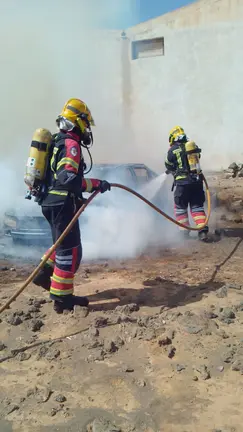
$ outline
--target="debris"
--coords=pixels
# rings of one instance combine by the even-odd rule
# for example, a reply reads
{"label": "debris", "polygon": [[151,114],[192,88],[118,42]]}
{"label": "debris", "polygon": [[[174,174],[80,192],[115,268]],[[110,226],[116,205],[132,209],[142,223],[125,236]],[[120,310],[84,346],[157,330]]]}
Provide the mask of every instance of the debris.
{"label": "debris", "polygon": [[176,367],[177,372],[180,372],[186,369],[186,367],[185,366],[181,364],[177,364]]}
{"label": "debris", "polygon": [[205,311],[204,316],[206,317],[204,318],[210,319],[214,319],[218,317],[218,315],[212,311]]}
{"label": "debris", "polygon": [[30,359],[31,358],[31,354],[29,353],[24,352],[20,352],[17,356],[17,360],[21,361],[25,361]]}
{"label": "debris", "polygon": [[113,340],[108,340],[106,339],[104,343],[104,350],[109,353],[113,353],[117,351],[118,349],[118,348],[114,342]]}
{"label": "debris", "polygon": [[148,329],[146,329],[146,331],[142,333],[142,337],[139,339],[142,339],[146,341],[150,341],[155,339],[156,337],[156,333],[154,329],[152,328]]}
{"label": "debris", "polygon": [[2,266],[1,268],[0,266],[0,271],[7,271],[10,269],[6,266]]}
{"label": "debris", "polygon": [[206,365],[202,365],[200,366],[195,368],[196,371],[200,373],[200,376],[202,380],[207,380],[211,378],[210,372],[208,370]]}
{"label": "debris", "polygon": [[22,319],[26,321],[32,318],[32,316],[30,312],[31,311],[28,311],[25,313],[24,314],[22,317]]}
{"label": "debris", "polygon": [[242,216],[238,214],[235,215],[234,214],[232,218],[233,222],[238,223],[242,223]]}
{"label": "debris", "polygon": [[34,388],[28,389],[27,394],[26,394],[28,398],[32,396],[34,396],[38,403],[44,403],[48,401],[52,393],[53,393],[51,389],[47,387],[39,387],[35,386]]}
{"label": "debris", "polygon": [[47,347],[49,346],[44,345],[42,346],[41,346],[37,354],[37,360],[39,360],[44,357],[45,357],[47,353],[49,348]]}
{"label": "debris", "polygon": [[142,379],[133,379],[133,383],[140,387],[145,387],[146,385],[146,381]]}
{"label": "debris", "polygon": [[87,317],[89,313],[89,309],[86,307],[75,305],[74,308],[74,316],[80,318],[85,318]]}
{"label": "debris", "polygon": [[172,330],[168,330],[167,333],[167,337],[172,340],[175,338],[175,334],[176,334],[175,330],[171,329]]}
{"label": "debris", "polygon": [[139,306],[137,304],[133,303],[130,303],[132,304],[128,304],[123,306],[118,306],[115,308],[115,312],[117,312],[128,315],[128,314],[139,310]]}
{"label": "debris", "polygon": [[106,327],[108,324],[108,318],[102,317],[103,316],[95,318],[93,325],[96,328],[102,327]]}
{"label": "debris", "polygon": [[231,363],[236,352],[236,349],[234,348],[230,348],[232,349],[229,349],[225,351],[221,354],[221,358],[224,363]]}
{"label": "debris", "polygon": [[38,319],[33,319],[30,323],[30,329],[34,332],[35,332],[39,331],[44,324],[42,320]]}
{"label": "debris", "polygon": [[119,336],[118,336],[113,339],[113,340],[116,346],[120,348],[121,347],[124,345],[124,340]]}
{"label": "debris", "polygon": [[102,344],[98,339],[94,337],[90,337],[84,344],[87,348],[88,349],[98,348],[98,347],[102,346]]}
{"label": "debris", "polygon": [[133,339],[140,335],[141,331],[142,330],[138,327],[133,327],[130,334],[131,338]]}
{"label": "debris", "polygon": [[52,348],[48,350],[45,356],[46,359],[50,361],[54,360],[60,356],[60,350],[59,350],[55,348]]}
{"label": "debris", "polygon": [[238,311],[243,311],[243,301],[242,301],[237,305],[236,305],[235,309]]}
{"label": "debris", "polygon": [[164,305],[162,307],[161,305],[160,312],[158,313],[162,314],[160,313],[164,313],[164,312],[169,310],[170,308]]}
{"label": "debris", "polygon": [[37,387],[33,387],[35,388],[28,389],[26,395],[28,397],[33,396],[38,391]]}
{"label": "debris", "polygon": [[99,332],[98,328],[92,327],[90,327],[89,330],[89,337],[97,337],[99,336]]}
{"label": "debris", "polygon": [[18,326],[18,325],[22,324],[23,321],[22,320],[19,315],[15,314],[17,313],[15,311],[14,313],[9,315],[7,319],[7,323],[14,326]]}
{"label": "debris", "polygon": [[135,318],[130,315],[121,314],[117,315],[117,314],[112,317],[110,322],[114,325],[117,324],[132,322],[136,322],[136,318]]}
{"label": "debris", "polygon": [[168,348],[168,357],[171,359],[175,356],[176,348],[173,346],[172,346]]}
{"label": "debris", "polygon": [[203,328],[204,327],[197,326],[195,325],[191,326],[193,325],[184,327],[184,329],[187,333],[192,334],[197,334],[201,332],[202,332]]}
{"label": "debris", "polygon": [[227,283],[226,286],[228,289],[240,290],[242,289],[242,285],[239,284]]}
{"label": "debris", "polygon": [[232,370],[235,371],[240,371],[243,375],[243,358],[238,358],[240,359],[235,359],[234,363],[232,365]]}
{"label": "debris", "polygon": [[222,314],[225,318],[229,318],[233,319],[235,318],[235,314],[233,310],[231,308],[227,307],[225,309],[224,307]]}
{"label": "debris", "polygon": [[217,369],[219,372],[223,372],[224,370],[224,366],[218,366]]}
{"label": "debris", "polygon": [[233,312],[232,308],[227,307],[225,308],[224,308],[219,317],[220,321],[226,324],[230,324],[234,322],[234,320],[236,317],[234,311]]}
{"label": "debris", "polygon": [[7,348],[7,347],[4,343],[0,341],[0,351],[1,351]]}
{"label": "debris", "polygon": [[219,298],[223,298],[227,297],[228,293],[228,290],[226,285],[222,286],[224,287],[219,288],[216,292],[216,296]]}
{"label": "debris", "polygon": [[52,393],[52,392],[49,388],[45,388],[41,389],[38,388],[38,390],[35,396],[38,403],[44,403],[48,401]]}
{"label": "debris", "polygon": [[172,340],[167,336],[164,337],[158,340],[158,344],[159,346],[163,346],[170,345],[172,342]]}
{"label": "debris", "polygon": [[219,336],[223,338],[221,339],[225,339],[229,338],[229,337],[224,330],[220,329],[220,331],[219,329],[217,333],[218,335]]}
{"label": "debris", "polygon": [[202,316],[197,315],[189,311],[182,316],[179,318],[179,322],[186,333],[193,334],[210,334],[211,331],[215,332],[218,328],[217,324],[213,321],[209,321],[209,320]]}
{"label": "debris", "polygon": [[88,356],[87,361],[90,362],[99,361],[103,361],[105,356],[105,351],[104,353],[103,349],[98,349],[96,350],[95,350]]}
{"label": "debris", "polygon": [[28,310],[28,311],[31,315],[31,313],[36,313],[40,312],[40,308],[34,305],[32,305]]}
{"label": "debris", "polygon": [[138,326],[143,327],[147,327],[149,323],[149,316],[140,316],[142,317],[138,317],[137,322]]}
{"label": "debris", "polygon": [[153,279],[148,279],[143,281],[143,285],[146,286],[155,286],[162,285],[160,284],[166,281],[162,278],[163,277],[158,276]]}
{"label": "debris", "polygon": [[57,408],[52,408],[50,416],[51,414],[52,418],[54,416],[58,413],[59,409]]}
{"label": "debris", "polygon": [[59,394],[55,397],[55,401],[62,403],[67,401],[66,397],[64,395],[60,394]]}
{"label": "debris", "polygon": [[134,372],[134,368],[130,367],[132,366],[123,365],[122,367],[122,371],[125,372],[130,373]]}
{"label": "debris", "polygon": [[35,299],[33,298],[29,298],[27,302],[28,305],[33,305],[33,303]]}
{"label": "debris", "polygon": [[238,171],[239,168],[237,164],[235,163],[237,162],[234,162],[230,164],[228,168],[229,170]]}
{"label": "debris", "polygon": [[8,406],[5,412],[6,412],[6,415],[8,415],[14,412],[15,411],[19,410],[20,407],[19,406],[15,404],[12,404]]}

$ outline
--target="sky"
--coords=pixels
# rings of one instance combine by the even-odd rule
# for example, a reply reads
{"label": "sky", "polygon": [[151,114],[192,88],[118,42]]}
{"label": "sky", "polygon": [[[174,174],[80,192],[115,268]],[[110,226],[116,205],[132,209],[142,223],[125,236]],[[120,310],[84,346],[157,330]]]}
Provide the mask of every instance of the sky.
{"label": "sky", "polygon": [[194,2],[196,0],[136,0],[137,4],[138,4],[137,8],[138,8],[139,21],[145,21],[173,10],[186,5]]}
{"label": "sky", "polygon": [[128,0],[128,2],[123,0],[124,10],[117,23],[115,23],[115,27],[124,28],[135,25],[141,22],[151,19],[179,8],[195,2],[196,0]]}

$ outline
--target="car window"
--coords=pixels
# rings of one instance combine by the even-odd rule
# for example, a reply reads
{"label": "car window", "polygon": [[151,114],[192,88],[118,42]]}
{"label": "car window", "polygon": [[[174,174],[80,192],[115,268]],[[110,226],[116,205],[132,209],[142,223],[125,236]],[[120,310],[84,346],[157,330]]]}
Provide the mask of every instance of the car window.
{"label": "car window", "polygon": [[135,174],[138,182],[140,183],[147,182],[149,178],[147,169],[143,167],[136,167],[134,168],[133,169]]}
{"label": "car window", "polygon": [[126,177],[129,179],[133,179],[132,171],[128,168],[126,168],[125,173]]}

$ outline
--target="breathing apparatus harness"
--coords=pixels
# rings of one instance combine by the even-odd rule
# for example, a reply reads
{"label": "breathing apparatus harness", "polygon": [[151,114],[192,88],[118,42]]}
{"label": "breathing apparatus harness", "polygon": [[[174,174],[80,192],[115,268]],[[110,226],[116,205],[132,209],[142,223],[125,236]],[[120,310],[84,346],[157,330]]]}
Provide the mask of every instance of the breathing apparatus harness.
{"label": "breathing apparatus harness", "polygon": [[[59,133],[51,134],[47,129],[37,129],[34,134],[31,144],[30,152],[26,167],[25,182],[29,188],[29,191],[25,194],[25,199],[31,200],[33,196],[38,204],[41,205],[48,192],[50,185],[50,177],[51,175],[50,164],[55,144],[55,140]],[[93,161],[90,149],[93,145],[93,135],[91,129],[90,123],[86,115],[82,113],[79,118],[85,123],[85,127],[80,127],[82,138],[80,145],[87,150],[90,161],[90,165],[88,169],[86,164],[83,160],[84,173],[82,174],[87,175],[92,169],[93,165]],[[60,126],[60,118],[57,118],[57,125]]]}
{"label": "breathing apparatus harness", "polygon": [[84,175],[86,175],[91,172],[91,171],[93,167],[93,161],[90,149],[93,145],[93,134],[91,128],[90,123],[87,117],[87,115],[82,113],[80,117],[86,124],[86,130],[82,133],[87,136],[87,140],[85,139],[81,141],[81,147],[85,148],[86,149],[89,156],[90,162],[90,166],[88,170],[87,171],[87,166],[85,162],[84,163]]}
{"label": "breathing apparatus harness", "polygon": [[[174,178],[174,180],[171,191],[173,191],[175,186],[176,181],[176,177],[186,175],[184,176],[190,177],[193,181],[197,181],[202,180],[202,172],[199,159],[200,159],[201,149],[197,147],[194,141],[189,140],[187,136],[183,135],[184,136],[179,136],[176,142],[178,144],[181,151],[181,158],[183,162],[183,168],[179,168],[175,171],[171,172]],[[169,172],[167,169],[167,175]]]}

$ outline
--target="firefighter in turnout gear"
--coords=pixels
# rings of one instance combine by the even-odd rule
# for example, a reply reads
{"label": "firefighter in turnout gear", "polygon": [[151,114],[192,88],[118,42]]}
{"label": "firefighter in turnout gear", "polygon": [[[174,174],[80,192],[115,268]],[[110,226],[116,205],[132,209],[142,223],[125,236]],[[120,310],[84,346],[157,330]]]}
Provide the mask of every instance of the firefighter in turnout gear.
{"label": "firefighter in turnout gear", "polygon": [[[173,189],[175,185],[174,198],[175,216],[177,221],[185,225],[189,226],[188,205],[193,219],[198,228],[203,227],[198,233],[199,239],[206,241],[207,239],[208,227],[204,226],[206,219],[206,215],[204,209],[205,195],[203,187],[202,174],[200,166],[200,160],[201,150],[193,141],[189,140],[183,128],[179,126],[175,126],[170,132],[169,137],[170,146],[165,163],[167,174],[171,173],[174,177],[174,182]],[[190,233],[184,229],[183,229],[185,235]]]}
{"label": "firefighter in turnout gear", "polygon": [[[70,222],[77,210],[84,202],[82,194],[86,192],[92,193],[98,189],[102,193],[110,189],[110,184],[106,181],[95,179],[84,179],[84,160],[82,154],[82,147],[88,146],[92,139],[91,126],[95,124],[86,103],[78,99],[70,99],[64,106],[56,121],[59,132],[53,136],[52,148],[50,154],[47,172],[48,180],[48,191],[41,204],[43,214],[50,225],[52,233],[53,243],[57,240]],[[45,266],[34,279],[35,284],[42,287],[50,292],[50,296],[54,303],[54,310],[58,313],[62,313],[65,309],[72,310],[75,305],[87,306],[89,302],[86,297],[78,297],[73,295],[74,275],[79,267],[82,256],[82,248],[78,220],[65,238],[48,260]]]}

